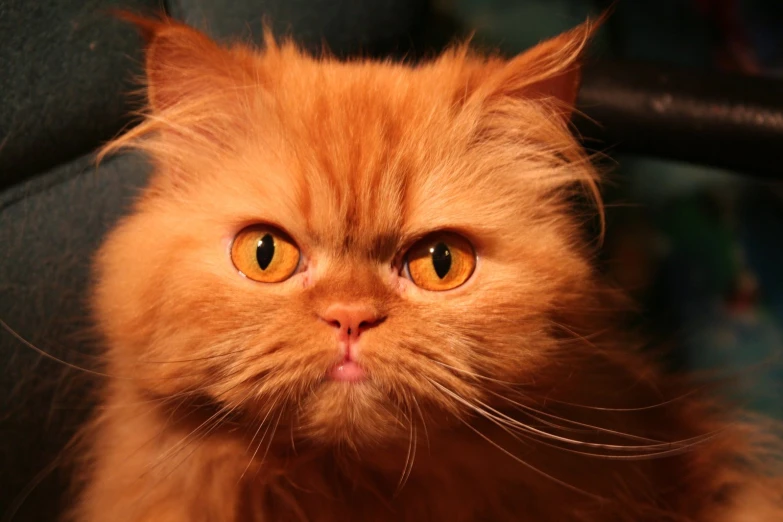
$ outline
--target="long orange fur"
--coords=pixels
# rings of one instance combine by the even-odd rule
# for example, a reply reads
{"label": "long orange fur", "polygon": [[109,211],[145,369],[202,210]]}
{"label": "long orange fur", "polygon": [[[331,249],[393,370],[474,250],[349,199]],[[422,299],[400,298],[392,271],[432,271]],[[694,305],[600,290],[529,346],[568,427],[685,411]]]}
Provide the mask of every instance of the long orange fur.
{"label": "long orange fur", "polygon": [[[598,176],[567,126],[578,85],[580,57],[595,25],[590,21],[511,60],[481,57],[460,46],[421,66],[308,57],[291,44],[267,38],[263,51],[240,45],[223,49],[195,30],[169,20],[138,21],[148,35],[147,75],[150,109],[143,123],[108,146],[107,153],[131,146],[148,153],[156,172],[132,213],[111,234],[97,258],[93,309],[106,346],[108,381],[97,416],[86,432],[87,449],[78,479],[82,489],[69,518],[82,522],[356,522],[657,521],[732,522],[783,520],[783,486],[759,465],[763,436],[680,379],[665,376],[618,326],[624,300],[603,283],[590,262],[590,250],[570,201],[577,192],[597,193]],[[468,283],[449,292],[426,292],[400,275],[399,257],[415,238],[440,228],[457,231],[473,241],[480,261]],[[286,230],[302,249],[307,269],[281,284],[259,284],[239,276],[228,255],[231,237],[251,223],[269,223]],[[334,302],[369,303],[388,318],[362,337],[360,358],[370,378],[360,383],[331,382],[323,377],[337,354],[332,330],[317,315]]]}

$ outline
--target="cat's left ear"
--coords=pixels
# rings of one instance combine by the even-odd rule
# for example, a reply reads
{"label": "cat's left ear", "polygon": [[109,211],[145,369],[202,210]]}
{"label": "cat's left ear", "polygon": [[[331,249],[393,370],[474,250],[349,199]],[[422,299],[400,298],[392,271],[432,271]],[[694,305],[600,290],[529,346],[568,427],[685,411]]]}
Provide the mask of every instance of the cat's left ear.
{"label": "cat's left ear", "polygon": [[581,82],[581,66],[587,46],[605,17],[594,20],[589,20],[570,30],[543,42],[507,61],[494,61],[487,64],[485,69],[473,71],[472,81],[476,88],[474,92],[486,101],[508,98],[545,99],[552,103],[553,107],[567,119],[571,116]]}
{"label": "cat's left ear", "polygon": [[242,51],[225,49],[194,28],[164,16],[157,19],[147,18],[124,12],[118,12],[117,16],[135,25],[146,41],[145,61],[146,91],[149,104],[153,112],[163,112],[185,101],[194,104],[200,101],[206,106],[208,100],[213,102],[226,92],[230,92],[250,77],[247,60],[243,60]]}

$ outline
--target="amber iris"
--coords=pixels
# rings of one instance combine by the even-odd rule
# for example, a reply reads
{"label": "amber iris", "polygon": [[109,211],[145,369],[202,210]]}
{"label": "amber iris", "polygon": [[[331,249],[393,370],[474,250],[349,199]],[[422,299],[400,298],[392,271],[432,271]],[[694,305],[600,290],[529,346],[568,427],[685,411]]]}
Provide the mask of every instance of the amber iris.
{"label": "amber iris", "polygon": [[284,281],[294,274],[299,264],[300,252],[298,248],[288,236],[276,228],[266,225],[253,225],[241,230],[232,243],[231,254],[232,260],[236,268],[243,274],[249,278],[260,282],[272,283]]}
{"label": "amber iris", "polygon": [[413,245],[406,256],[407,272],[413,282],[418,286],[426,290],[441,291],[453,289],[465,283],[471,277],[476,265],[476,257],[474,249],[468,240],[457,234],[445,232],[438,232],[425,237]]}

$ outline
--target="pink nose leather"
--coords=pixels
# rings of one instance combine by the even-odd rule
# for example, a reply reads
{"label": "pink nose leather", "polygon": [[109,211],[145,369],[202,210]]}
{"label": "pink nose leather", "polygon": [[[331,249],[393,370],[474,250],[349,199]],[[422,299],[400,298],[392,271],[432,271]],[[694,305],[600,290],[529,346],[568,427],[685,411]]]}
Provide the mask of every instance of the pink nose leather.
{"label": "pink nose leather", "polygon": [[325,321],[337,329],[339,340],[343,342],[355,342],[363,332],[380,324],[384,318],[380,316],[375,308],[366,304],[358,304],[336,303],[328,307],[321,317]]}

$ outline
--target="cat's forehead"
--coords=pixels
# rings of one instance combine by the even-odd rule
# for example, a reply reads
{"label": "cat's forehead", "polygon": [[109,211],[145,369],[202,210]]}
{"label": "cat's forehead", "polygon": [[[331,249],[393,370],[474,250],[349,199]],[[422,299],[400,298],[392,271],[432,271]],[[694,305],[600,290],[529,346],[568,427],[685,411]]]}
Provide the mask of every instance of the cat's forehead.
{"label": "cat's forehead", "polygon": [[323,66],[280,73],[273,84],[266,84],[260,92],[263,98],[242,120],[251,123],[247,140],[234,149],[240,151],[212,170],[215,174],[228,172],[233,182],[227,187],[225,175],[206,177],[218,183],[205,185],[205,197],[232,192],[230,208],[243,221],[260,220],[279,225],[300,241],[311,241],[330,249],[386,257],[408,240],[435,230],[503,230],[513,226],[536,205],[537,182],[521,182],[529,165],[524,148],[499,145],[476,135],[478,115],[461,110],[454,101],[461,79],[449,68],[414,69],[380,64],[357,66],[342,63],[335,69]]}
{"label": "cat's forehead", "polygon": [[380,67],[375,70],[346,68],[334,73],[321,69],[297,78],[296,87],[283,83],[276,94],[281,165],[289,192],[296,195],[296,205],[308,234],[331,244],[367,249],[380,253],[407,235],[438,226],[439,219],[446,226],[465,219],[467,201],[463,201],[462,210],[457,202],[472,198],[467,179],[461,179],[455,158],[459,157],[462,138],[452,113],[450,92],[447,85],[426,87],[429,77],[415,71]]}

